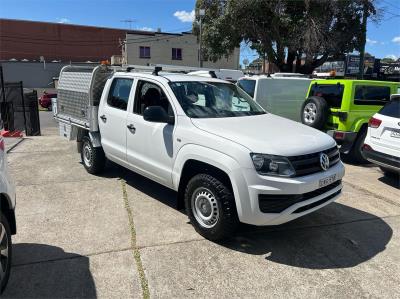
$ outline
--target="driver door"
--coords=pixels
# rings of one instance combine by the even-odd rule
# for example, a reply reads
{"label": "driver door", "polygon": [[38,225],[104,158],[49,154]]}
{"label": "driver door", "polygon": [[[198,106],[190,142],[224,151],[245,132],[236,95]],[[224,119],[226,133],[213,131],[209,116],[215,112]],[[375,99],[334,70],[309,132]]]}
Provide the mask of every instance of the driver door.
{"label": "driver door", "polygon": [[175,157],[173,139],[175,127],[170,124],[145,121],[143,117],[143,111],[149,106],[160,106],[164,108],[169,115],[174,116],[175,113],[163,87],[154,82],[142,80],[138,80],[135,96],[133,111],[128,111],[127,122],[127,159],[129,164],[135,171],[160,183],[168,187],[172,187],[172,172],[173,162]]}

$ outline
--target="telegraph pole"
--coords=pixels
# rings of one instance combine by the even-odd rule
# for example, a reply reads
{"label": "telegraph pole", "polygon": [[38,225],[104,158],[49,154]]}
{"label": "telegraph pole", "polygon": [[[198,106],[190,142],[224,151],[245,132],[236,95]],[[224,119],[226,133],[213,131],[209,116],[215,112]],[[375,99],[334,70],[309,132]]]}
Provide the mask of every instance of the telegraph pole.
{"label": "telegraph pole", "polygon": [[362,29],[361,42],[360,54],[359,69],[359,79],[363,79],[364,73],[364,65],[365,55],[366,35],[367,29],[368,9],[368,0],[363,0],[364,3],[362,19]]}
{"label": "telegraph pole", "polygon": [[202,18],[205,14],[205,9],[199,9],[199,26],[200,30],[199,39],[199,67],[202,68],[203,66],[203,61],[202,44]]}

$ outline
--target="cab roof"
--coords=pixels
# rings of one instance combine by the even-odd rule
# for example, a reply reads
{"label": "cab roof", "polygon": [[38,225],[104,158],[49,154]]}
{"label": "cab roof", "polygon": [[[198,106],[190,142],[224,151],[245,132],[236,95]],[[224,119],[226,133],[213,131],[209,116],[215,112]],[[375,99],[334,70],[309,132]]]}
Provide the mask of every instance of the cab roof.
{"label": "cab roof", "polygon": [[227,81],[219,79],[201,76],[183,74],[171,73],[164,72],[160,71],[157,76],[149,72],[137,72],[131,71],[133,72],[117,72],[116,75],[124,77],[141,77],[155,80],[166,83],[171,82],[211,82],[226,83],[230,83]]}

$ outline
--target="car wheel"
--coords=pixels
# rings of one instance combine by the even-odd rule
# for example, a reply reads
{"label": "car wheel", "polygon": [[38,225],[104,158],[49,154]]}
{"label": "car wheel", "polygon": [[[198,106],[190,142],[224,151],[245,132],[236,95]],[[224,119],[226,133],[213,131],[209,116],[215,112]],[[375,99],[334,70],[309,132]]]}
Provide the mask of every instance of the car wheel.
{"label": "car wheel", "polygon": [[324,98],[315,96],[310,97],[303,103],[301,113],[301,119],[302,123],[308,126],[318,129],[323,129],[327,121],[329,110],[328,104]]}
{"label": "car wheel", "polygon": [[12,251],[11,231],[7,220],[1,212],[0,214],[0,279],[1,283],[0,294],[3,293],[8,281],[10,274],[11,267]]}
{"label": "car wheel", "polygon": [[190,221],[198,233],[207,239],[215,241],[230,237],[234,234],[239,224],[234,197],[231,190],[223,183],[213,176],[206,174],[198,174],[191,179],[187,185],[185,193],[185,201],[186,211]]}
{"label": "car wheel", "polygon": [[351,161],[355,163],[362,164],[368,163],[368,161],[363,157],[362,153],[362,149],[366,136],[367,132],[368,131],[364,128],[359,131],[359,132],[355,141],[349,153],[349,157]]}
{"label": "car wheel", "polygon": [[101,172],[104,168],[106,159],[102,147],[94,147],[89,137],[85,136],[82,140],[82,145],[81,156],[82,162],[84,166],[88,173],[93,174],[97,174]]}

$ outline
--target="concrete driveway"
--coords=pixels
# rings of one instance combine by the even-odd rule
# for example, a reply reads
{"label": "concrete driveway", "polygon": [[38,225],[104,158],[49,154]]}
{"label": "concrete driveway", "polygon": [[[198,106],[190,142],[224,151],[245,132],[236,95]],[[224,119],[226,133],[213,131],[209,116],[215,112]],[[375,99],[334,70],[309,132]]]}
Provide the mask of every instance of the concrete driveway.
{"label": "concrete driveway", "polygon": [[17,216],[18,234],[13,238],[14,261],[9,285],[3,296],[7,298],[59,298],[70,297],[131,298],[150,297],[154,298],[213,297],[223,298],[242,297],[303,297],[312,298],[377,297],[400,298],[400,197],[399,182],[384,177],[376,167],[346,165],[344,193],[340,200],[308,216],[278,227],[260,228],[243,225],[236,238],[219,244],[203,239],[194,231],[185,215],[176,209],[176,193],[113,164],[109,164],[103,176],[93,176],[86,173],[75,150],[75,144],[55,135],[56,129],[48,129],[45,136],[27,138],[9,153],[9,165],[17,186]]}

